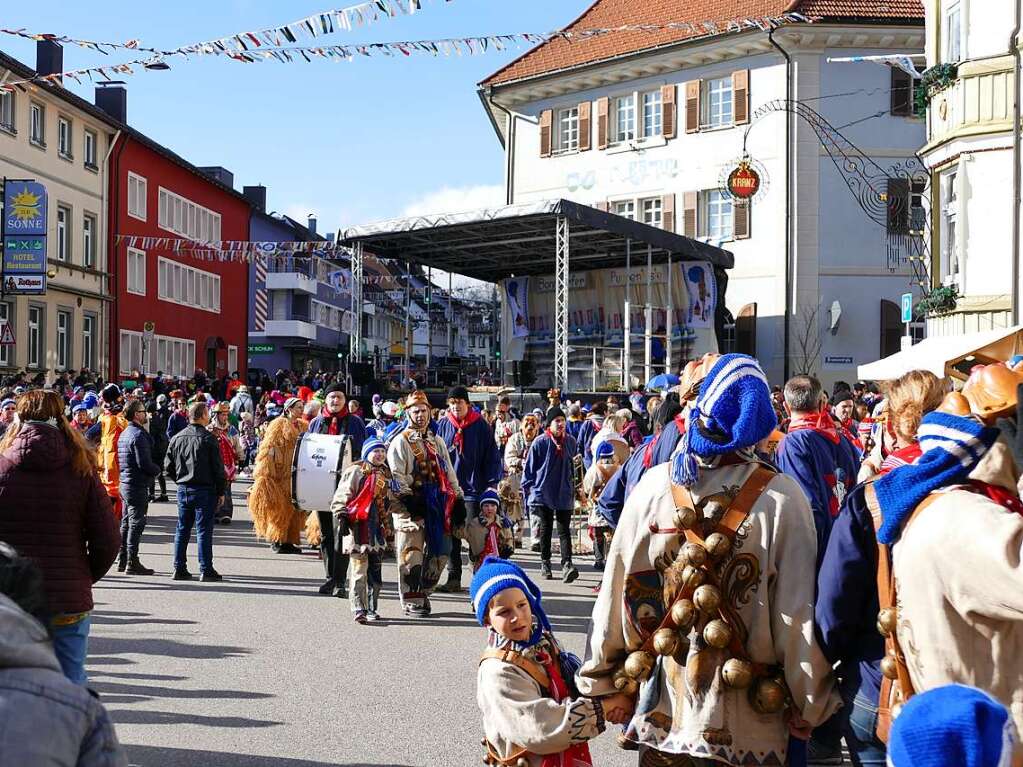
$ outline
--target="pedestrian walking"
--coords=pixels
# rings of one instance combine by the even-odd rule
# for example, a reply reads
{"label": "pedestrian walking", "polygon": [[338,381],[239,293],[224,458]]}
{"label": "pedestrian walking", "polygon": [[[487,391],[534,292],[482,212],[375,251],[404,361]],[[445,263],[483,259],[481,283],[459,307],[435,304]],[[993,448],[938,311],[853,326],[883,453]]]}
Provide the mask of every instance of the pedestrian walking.
{"label": "pedestrian walking", "polygon": [[151,486],[160,469],[153,459],[153,440],[145,428],[148,415],[142,401],[133,400],[125,407],[124,414],[127,424],[118,439],[119,490],[123,505],[123,515],[121,521],[121,546],[117,569],[130,575],[153,575],[155,571],[144,566],[139,558],[139,547],[146,524]]}
{"label": "pedestrian walking", "polygon": [[0,442],[0,539],[14,547],[20,554],[33,560],[42,570],[56,655],[66,676],[76,684],[86,685],[85,660],[93,606],[92,585],[104,576],[117,557],[120,539],[111,501],[98,476],[96,456],[77,431],[73,430],[63,416],[63,400],[53,391],[33,390],[19,397],[16,420]]}
{"label": "pedestrian walking", "polygon": [[174,544],[174,580],[191,580],[193,576],[187,569],[187,548],[194,526],[197,532],[198,554],[201,581],[221,581],[222,577],[213,566],[213,537],[214,515],[223,502],[227,486],[227,480],[217,440],[206,428],[210,419],[209,410],[205,402],[201,400],[188,406],[189,424],[171,439],[168,449],[168,473],[177,484],[178,518]]}

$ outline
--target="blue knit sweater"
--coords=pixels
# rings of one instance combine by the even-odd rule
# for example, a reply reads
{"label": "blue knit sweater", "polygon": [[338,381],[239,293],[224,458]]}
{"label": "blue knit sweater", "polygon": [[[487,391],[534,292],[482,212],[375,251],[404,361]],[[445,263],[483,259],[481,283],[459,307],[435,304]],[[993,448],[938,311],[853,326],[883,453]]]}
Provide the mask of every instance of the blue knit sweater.
{"label": "blue knit sweater", "polygon": [[548,433],[544,432],[533,441],[527,454],[521,484],[522,490],[528,506],[545,506],[557,510],[573,509],[574,505],[574,492],[572,475],[573,467],[572,462],[577,449],[576,441],[566,433],[564,439],[563,448],[559,456],[555,445]]}
{"label": "blue knit sweater", "polygon": [[448,448],[452,463],[466,501],[474,501],[487,489],[491,487],[496,488],[502,476],[503,470],[502,457],[490,426],[481,418],[463,430],[463,448],[461,452],[455,448],[453,441],[457,430],[447,418],[442,418],[437,425],[437,435],[443,439]]}

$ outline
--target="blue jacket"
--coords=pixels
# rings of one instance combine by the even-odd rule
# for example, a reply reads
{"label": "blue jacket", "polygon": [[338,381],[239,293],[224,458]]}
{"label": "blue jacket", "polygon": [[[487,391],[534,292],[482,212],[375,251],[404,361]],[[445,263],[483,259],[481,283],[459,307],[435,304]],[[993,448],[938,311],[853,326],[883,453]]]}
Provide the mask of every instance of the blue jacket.
{"label": "blue jacket", "polygon": [[818,594],[816,604],[817,633],[821,648],[830,662],[839,664],[840,690],[847,705],[857,693],[871,705],[877,704],[881,682],[880,661],[884,654],[884,642],[876,627],[879,604],[877,592],[877,543],[862,484],[850,491],[833,525],[818,576]]}
{"label": "blue jacket", "polygon": [[189,425],[188,416],[180,411],[174,411],[167,420],[167,426],[166,433],[168,440],[172,439],[179,432]]}
{"label": "blue jacket", "polygon": [[578,444],[580,437],[580,432],[586,420],[576,420],[568,419],[566,422],[566,432],[575,439]]}
{"label": "blue jacket", "polygon": [[160,473],[160,467],[153,461],[153,440],[147,431],[133,422],[129,422],[118,438],[117,449],[120,487],[119,492],[126,502],[131,505],[148,503],[150,481]]}
{"label": "blue jacket", "polygon": [[843,435],[836,444],[821,434],[809,429],[801,429],[789,433],[781,440],[776,453],[776,463],[780,471],[792,477],[803,490],[809,500],[813,512],[818,541],[817,556],[818,569],[825,550],[833,521],[847,492],[855,485],[860,462],[856,449]]}
{"label": "blue jacket", "polygon": [[570,435],[565,434],[562,452],[558,455],[554,442],[547,432],[543,432],[532,443],[526,457],[521,484],[523,494],[529,507],[544,506],[557,510],[570,510],[574,508],[573,458],[576,454],[577,446],[575,441]]}
{"label": "blue jacket", "polygon": [[595,436],[601,427],[593,418],[587,418],[583,423],[579,430],[579,435],[577,440],[578,452],[582,456],[585,468],[588,469],[592,462],[592,457],[589,450],[591,444]]}
{"label": "blue jacket", "polygon": [[[360,461],[362,448],[368,434],[367,428],[364,422],[360,417],[353,414],[350,414],[343,419],[340,429],[341,433],[348,435],[352,446],[352,461]],[[329,428],[329,422],[323,415],[319,415],[310,422],[308,432],[327,435]]]}
{"label": "blue jacket", "polygon": [[607,484],[598,500],[598,512],[613,528],[617,527],[626,497],[638,483],[648,469],[669,461],[681,437],[677,423],[673,420],[665,425],[657,438],[652,451],[650,467],[644,467],[645,445],[638,448]]}
{"label": "blue jacket", "polygon": [[447,445],[451,461],[466,501],[475,501],[487,488],[496,488],[502,477],[503,471],[502,455],[496,443],[493,432],[488,424],[481,418],[463,431],[463,451],[459,452],[454,445],[454,438],[458,429],[446,418],[442,418],[437,425],[436,433]]}

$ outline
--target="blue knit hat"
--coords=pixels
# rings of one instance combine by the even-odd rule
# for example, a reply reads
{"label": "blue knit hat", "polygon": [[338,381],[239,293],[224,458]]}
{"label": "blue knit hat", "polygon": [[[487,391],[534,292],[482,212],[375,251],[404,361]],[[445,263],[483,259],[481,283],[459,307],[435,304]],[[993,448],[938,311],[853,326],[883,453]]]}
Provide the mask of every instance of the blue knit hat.
{"label": "blue knit hat", "polygon": [[527,644],[532,645],[539,641],[542,632],[551,630],[550,624],[541,604],[542,594],[539,588],[518,565],[506,560],[491,556],[486,558],[473,577],[469,590],[472,607],[481,626],[485,625],[485,618],[491,600],[499,593],[510,588],[518,588],[522,590],[530,604],[532,612],[537,621],[537,626]]}
{"label": "blue knit hat", "polygon": [[81,411],[85,411],[88,412],[89,408],[85,404],[81,403],[76,405],[72,409],[72,415],[76,414]]}
{"label": "blue knit hat", "polygon": [[595,459],[598,460],[605,458],[613,457],[615,452],[610,440],[605,439],[598,444],[595,455]]}
{"label": "blue knit hat", "polygon": [[382,449],[386,450],[386,445],[380,438],[373,437],[366,440],[363,445],[361,453],[361,459],[364,461],[368,461],[371,453],[377,449]]}
{"label": "blue knit hat", "polygon": [[672,461],[671,478],[673,483],[690,486],[699,479],[699,471],[695,456],[709,457],[724,454],[752,446],[769,435],[778,423],[771,403],[768,382],[757,360],[749,356],[740,354],[728,354],[720,357],[702,383],[699,394],[687,417],[687,426]]}
{"label": "blue knit hat", "polygon": [[995,442],[999,433],[996,428],[986,427],[970,416],[958,416],[936,411],[925,415],[916,434],[923,453],[913,464],[898,467],[874,483],[878,503],[882,512],[883,523],[878,533],[878,541],[889,545],[896,540],[906,519],[930,493],[943,487],[963,482]]}
{"label": "blue knit hat", "polygon": [[500,498],[497,492],[493,488],[489,488],[478,497],[478,505],[481,505],[485,503],[492,503],[498,505],[500,508]]}
{"label": "blue knit hat", "polygon": [[943,767],[950,764],[959,767],[1007,767],[1011,764],[1014,739],[1013,723],[1005,706],[981,690],[963,685],[951,684],[916,695],[906,702],[892,726],[888,746],[888,764],[894,767]]}

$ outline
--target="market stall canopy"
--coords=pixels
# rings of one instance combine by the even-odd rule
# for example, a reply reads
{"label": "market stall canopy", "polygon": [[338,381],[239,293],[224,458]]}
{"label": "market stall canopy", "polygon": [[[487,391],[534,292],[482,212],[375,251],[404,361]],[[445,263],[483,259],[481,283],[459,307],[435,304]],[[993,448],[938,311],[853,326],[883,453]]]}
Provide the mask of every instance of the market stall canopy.
{"label": "market stall canopy", "polygon": [[858,377],[863,380],[872,381],[893,380],[913,370],[927,370],[939,377],[947,376],[964,381],[968,378],[970,369],[975,366],[1007,361],[1014,355],[1023,351],[1023,325],[953,336],[942,336],[930,337],[907,349],[874,362],[858,366]]}
{"label": "market stall canopy", "polygon": [[653,264],[665,263],[670,254],[674,259],[707,261],[720,268],[729,269],[735,264],[732,252],[706,243],[569,200],[561,199],[461,213],[399,218],[342,230],[338,239],[344,245],[362,244],[366,251],[379,257],[405,260],[491,282],[515,275],[541,275],[553,273],[555,265],[557,219],[565,218],[569,225],[571,270],[576,271],[625,266],[628,243],[633,266],[644,266],[649,250]]}

